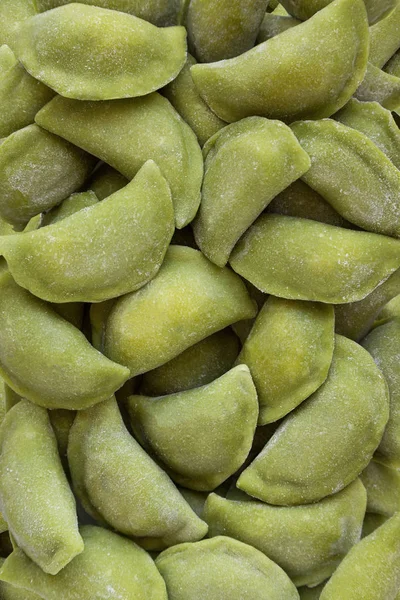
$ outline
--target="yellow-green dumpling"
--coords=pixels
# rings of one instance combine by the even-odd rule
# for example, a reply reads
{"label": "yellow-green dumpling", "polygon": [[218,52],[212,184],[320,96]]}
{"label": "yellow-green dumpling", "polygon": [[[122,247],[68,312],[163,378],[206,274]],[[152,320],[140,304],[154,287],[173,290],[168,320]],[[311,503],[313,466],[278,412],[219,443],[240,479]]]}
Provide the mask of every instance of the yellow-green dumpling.
{"label": "yellow-green dumpling", "polygon": [[[193,65],[191,71],[194,81],[202,97],[219,118],[231,122],[254,115],[291,122],[300,119],[329,117],[346,103],[354,93],[364,77],[368,59],[369,39],[368,22],[363,0],[336,0],[304,23],[290,29],[237,57],[215,63]],[[340,31],[340,36],[335,34]]]}
{"label": "yellow-green dumpling", "polygon": [[125,187],[106,199],[33,232],[5,237],[0,243],[0,251],[6,259],[11,273],[18,284],[45,300],[58,303],[71,302],[99,302],[128,293],[145,285],[159,271],[174,230],[174,214],[169,187],[158,166],[152,161],[147,161],[132,181]]}
{"label": "yellow-green dumpling", "polygon": [[174,481],[185,487],[201,491],[213,490],[241,467],[250,451],[257,422],[258,412],[257,395],[249,369],[244,365],[239,365],[209,384],[198,388],[160,397],[130,396],[127,405],[132,428],[137,438],[166,469]]}
{"label": "yellow-green dumpling", "polygon": [[353,547],[333,575],[321,593],[320,600],[335,600],[339,598],[355,600],[396,600],[400,585],[400,513],[396,513],[393,517]]}
{"label": "yellow-green dumpling", "polygon": [[19,549],[15,549],[3,564],[0,570],[0,580],[37,595],[44,600],[86,600],[93,598],[136,600],[167,600],[165,585],[150,556],[133,542],[110,531],[95,526],[83,526],[81,532],[85,544],[84,551],[55,576],[46,574]]}
{"label": "yellow-green dumpling", "polygon": [[354,231],[321,223],[308,219],[270,214],[263,214],[248,230],[235,247],[230,258],[230,264],[236,272],[262,291],[279,297],[328,303],[343,304],[360,300],[369,294],[400,267],[400,241],[389,237],[368,232]]}
{"label": "yellow-green dumpling", "polygon": [[312,394],[325,381],[331,364],[334,344],[334,309],[328,305],[277,298],[270,296],[259,313],[249,335],[245,341],[237,362],[247,364],[250,369],[257,391],[260,407],[259,425],[265,424],[282,418]]}
{"label": "yellow-green dumpling", "polygon": [[282,122],[269,120],[258,117],[251,117],[229,125],[213,136],[204,147],[205,170],[200,208],[193,225],[196,242],[207,258],[219,266],[225,265],[235,244],[275,196],[308,171],[311,165],[310,159],[288,127]]}
{"label": "yellow-green dumpling", "polygon": [[152,550],[159,550],[178,543],[196,541],[204,537],[207,532],[207,525],[198,518],[173,484],[169,477],[146,453],[129,433],[124,424],[115,399],[111,399],[87,410],[79,412],[70,431],[68,450],[68,459],[73,487],[85,510],[94,518],[112,527],[123,534],[134,538],[143,546]]}
{"label": "yellow-green dumpling", "polygon": [[342,491],[316,503],[299,506],[274,506],[257,501],[238,491],[223,498],[214,493],[209,495],[205,505],[204,518],[209,526],[209,536],[227,535],[255,547],[279,565],[289,576],[296,586],[307,585],[317,585],[329,577],[353,545],[359,541],[366,507],[366,491],[358,478]]}
{"label": "yellow-green dumpling", "polygon": [[110,101],[99,101],[95,102],[74,100],[57,96],[36,114],[36,122],[42,127],[84,149],[105,162],[129,179],[133,178],[146,161],[153,159],[170,185],[174,205],[176,226],[180,229],[192,221],[200,203],[200,190],[203,174],[203,162],[201,150],[195,134],[166,99],[156,92],[143,97]]}
{"label": "yellow-green dumpling", "polygon": [[156,564],[165,581],[169,600],[229,600],[233,598],[243,600],[298,600],[299,596],[295,587],[281,568],[253,547],[228,537],[222,536],[192,544],[180,544],[163,552],[156,560]]}
{"label": "yellow-green dumpling", "polygon": [[31,75],[63,96],[83,100],[104,100],[142,96],[161,88],[175,78],[184,65],[186,57],[186,30],[182,27],[159,28],[131,14],[78,3],[70,3],[42,13],[22,21],[16,30],[11,46],[17,57]]}
{"label": "yellow-green dumpling", "polygon": [[271,504],[284,505],[294,505],[314,502],[339,491],[354,480],[368,464],[380,441],[389,416],[387,384],[372,358],[361,346],[341,336],[336,336],[332,365],[326,381],[312,396],[284,419],[263,450],[239,477],[237,486],[246,493]]}
{"label": "yellow-green dumpling", "polygon": [[0,509],[18,546],[45,572],[54,575],[62,569],[77,555],[83,551],[83,542],[79,533],[75,501],[62,467],[58,451],[56,439],[46,410],[22,399],[18,404],[8,411],[0,430]]}
{"label": "yellow-green dumpling", "polygon": [[[129,370],[124,367],[109,360],[90,345],[83,333],[59,315],[51,305],[45,303],[18,286],[7,271],[1,271],[0,279],[0,374],[15,392],[35,403],[47,408],[82,409],[108,398],[129,378]],[[16,338],[25,343],[15,343]]]}
{"label": "yellow-green dumpling", "polygon": [[201,340],[237,321],[255,316],[256,308],[240,278],[226,267],[220,268],[208,261],[199,251],[184,246],[170,246],[161,269],[155,278],[141,289],[118,299],[113,305],[106,320],[104,338],[104,351],[107,357],[129,367],[132,377],[161,366]]}

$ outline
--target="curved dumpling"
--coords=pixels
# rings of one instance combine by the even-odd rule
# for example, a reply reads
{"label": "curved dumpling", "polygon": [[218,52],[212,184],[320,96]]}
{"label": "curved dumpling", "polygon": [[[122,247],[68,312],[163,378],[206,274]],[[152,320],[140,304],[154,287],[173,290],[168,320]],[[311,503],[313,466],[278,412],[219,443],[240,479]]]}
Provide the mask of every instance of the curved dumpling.
{"label": "curved dumpling", "polygon": [[383,376],[368,353],[356,343],[341,336],[336,336],[332,365],[327,380],[310,398],[283,420],[273,436],[259,455],[241,475],[236,486],[248,494],[270,503],[281,505],[311,503],[341,490],[356,478],[368,464],[381,439],[389,414],[387,386]]}
{"label": "curved dumpling", "polygon": [[165,581],[169,600],[229,600],[233,598],[243,600],[298,600],[299,596],[295,587],[281,568],[256,549],[231,538],[222,536],[192,544],[182,544],[169,549],[160,554],[156,560],[156,564]]}
{"label": "curved dumpling", "polygon": [[206,385],[224,374],[232,367],[239,352],[239,339],[230,327],[213,334],[190,347],[170,361],[153,370],[143,374],[141,386],[141,393],[151,396],[162,396]]}
{"label": "curved dumpling", "polygon": [[400,293],[400,269],[397,269],[390,277],[363,299],[349,304],[340,304],[335,307],[335,328],[336,332],[349,338],[358,341],[364,337],[372,327],[375,319],[380,313],[380,309],[385,306],[388,302]]}
{"label": "curved dumpling", "polygon": [[200,208],[193,225],[196,242],[207,258],[219,266],[225,265],[234,246],[242,235],[266,207],[273,198],[306,172],[311,166],[310,159],[288,127],[279,121],[272,121],[258,117],[251,117],[227,126],[208,141],[203,152],[205,160],[205,170]]}
{"label": "curved dumpling", "polygon": [[400,370],[400,364],[399,360],[400,350],[400,322],[397,320],[392,320],[373,329],[362,342],[363,347],[369,352],[386,379],[388,385],[390,397],[390,416],[381,442],[377,451],[378,460],[389,466],[396,468],[400,468],[400,390],[399,386]]}
{"label": "curved dumpling", "polygon": [[126,13],[78,3],[71,3],[34,16],[23,21],[16,30],[11,46],[19,60],[31,75],[63,96],[83,100],[106,100],[146,95],[164,86],[176,77],[184,65],[186,57],[186,30],[182,27],[158,28],[148,22]]}
{"label": "curved dumpling", "polygon": [[209,384],[201,387],[166,396],[153,398],[142,396],[129,396],[127,406],[132,428],[137,438],[167,470],[173,480],[185,487],[201,491],[213,490],[237,471],[244,463],[251,448],[258,417],[258,408],[257,395],[249,369],[244,365],[239,365]]}
{"label": "curved dumpling", "polygon": [[229,263],[237,273],[249,281],[263,292],[290,299],[312,300],[329,303],[342,304],[361,300],[387,279],[400,265],[400,241],[385,236],[367,232],[349,230],[320,223],[307,219],[269,214],[264,214],[248,230],[233,250]]}
{"label": "curved dumpling", "polygon": [[296,585],[317,585],[329,577],[353,545],[359,541],[366,507],[367,496],[363,484],[358,479],[341,491],[317,503],[300,506],[277,507],[254,500],[240,492],[226,498],[213,494],[209,495],[205,504],[204,517],[209,526],[209,536],[227,535],[253,546],[262,552],[281,567]]}
{"label": "curved dumpling", "polygon": [[[216,63],[192,66],[191,73],[199,92],[210,107],[221,119],[230,122],[254,115],[280,119],[289,122],[300,119],[329,117],[349,100],[363,79],[367,64],[369,44],[368,24],[363,0],[336,0],[308,21],[264,42],[241,56]],[[340,30],[340,40],[336,34]]]}
{"label": "curved dumpling", "polygon": [[150,549],[158,550],[182,542],[200,540],[207,532],[207,525],[197,517],[175,487],[169,478],[146,453],[128,432],[124,424],[115,399],[111,399],[92,408],[78,413],[69,435],[68,458],[73,486],[86,511],[95,518],[104,522],[126,535],[137,538],[139,542]]}
{"label": "curved dumpling", "polygon": [[29,557],[47,573],[54,575],[62,569],[77,555],[83,551],[83,542],[79,533],[75,502],[59,458],[56,439],[46,410],[22,399],[18,404],[9,410],[0,429],[0,509],[8,524],[10,532],[18,545]]}
{"label": "curved dumpling", "polygon": [[132,377],[153,369],[171,360],[199,341],[237,321],[255,316],[256,308],[240,278],[226,267],[221,269],[208,261],[199,251],[184,246],[170,246],[163,264],[157,276],[142,289],[116,300],[106,321],[104,337],[104,351],[106,356],[129,367]]}
{"label": "curved dumpling", "polygon": [[[109,360],[92,347],[82,333],[56,313],[54,309],[17,285],[8,272],[4,271],[0,275],[0,374],[17,393],[35,403],[48,408],[82,409],[108,398],[129,378],[129,371],[124,367]],[[15,339],[25,342],[16,344]]]}
{"label": "curved dumpling", "polygon": [[15,549],[3,564],[0,570],[0,579],[15,586],[36,594],[45,600],[85,600],[97,598],[132,600],[168,600],[165,585],[150,556],[133,542],[114,533],[98,527],[84,526],[81,531],[85,546],[84,551],[55,576],[47,575],[19,549]]}
{"label": "curved dumpling", "polygon": [[332,306],[308,302],[281,299],[270,296],[259,313],[247,339],[237,360],[238,364],[244,363],[249,367],[256,387],[260,406],[259,424],[265,424],[282,418],[312,394],[326,380],[332,359],[334,343],[334,312]]}
{"label": "curved dumpling", "polygon": [[[0,119],[0,138],[5,137],[18,130],[34,122],[34,118],[37,112],[48,102],[53,98],[56,93],[29,75],[15,57],[15,62],[9,64],[9,68],[4,68],[0,57],[1,74],[0,75],[0,102],[1,106]],[[6,46],[2,46],[0,50],[7,48],[9,53],[13,54],[11,50]]]}
{"label": "curved dumpling", "polygon": [[174,231],[174,214],[169,187],[158,166],[152,161],[148,161],[128,185],[106,199],[55,223],[34,232],[5,237],[0,242],[0,251],[6,259],[10,271],[17,283],[39,297],[50,302],[99,302],[128,293],[145,285],[159,270]]}
{"label": "curved dumpling", "polygon": [[390,111],[386,109],[377,102],[361,102],[354,98],[347,103],[345,107],[335,115],[335,119],[348,126],[361,132],[371,139],[374,143],[391,161],[399,170],[400,166],[400,131]]}
{"label": "curved dumpling", "polygon": [[303,149],[310,155],[312,166],[302,177],[305,182],[323,196],[339,214],[349,221],[367,230],[400,238],[400,172],[386,155],[363,133],[333,120],[327,120],[299,122],[291,126]]}
{"label": "curved dumpling", "polygon": [[[181,9],[181,4],[180,0],[146,0],[146,3],[141,0],[80,0],[81,4],[96,6],[108,9],[120,11],[137,16],[158,26],[165,26],[177,24]],[[37,10],[41,12],[71,3],[71,0],[36,0]]]}
{"label": "curved dumpling", "polygon": [[398,591],[400,587],[400,513],[398,513],[353,547],[332,576],[321,593],[320,600],[336,600],[340,598],[351,598],[351,600],[396,600]]}
{"label": "curved dumpling", "polygon": [[23,229],[30,219],[36,215],[53,207],[58,204],[82,185],[94,166],[94,159],[85,152],[68,142],[48,132],[36,125],[30,125],[10,135],[0,146],[0,214],[7,221],[19,229]]}
{"label": "curved dumpling", "polygon": [[176,225],[181,228],[188,224],[195,216],[200,202],[200,190],[203,174],[203,161],[200,147],[194,133],[165,98],[155,92],[144,97],[113,101],[88,102],[64,98],[57,96],[36,114],[36,121],[41,127],[66,139],[89,152],[113,167],[127,178],[132,179],[147,160],[153,159],[170,185],[174,205]]}
{"label": "curved dumpling", "polygon": [[377,23],[370,28],[370,43],[369,62],[380,69],[384,66],[400,47],[400,4],[398,1],[395,8],[388,16]]}
{"label": "curved dumpling", "polygon": [[200,62],[212,62],[233,57],[240,55],[253,47],[255,43],[258,31],[267,8],[268,0],[212,0],[191,0],[188,7],[185,23],[188,31],[188,41],[193,53]]}
{"label": "curved dumpling", "polygon": [[183,68],[175,80],[170,83],[162,92],[172,104],[176,110],[195,133],[201,146],[203,146],[207,140],[221,129],[226,126],[226,123],[217,117],[211,110],[201,97],[193,81],[190,69],[197,61],[189,53],[186,62]]}

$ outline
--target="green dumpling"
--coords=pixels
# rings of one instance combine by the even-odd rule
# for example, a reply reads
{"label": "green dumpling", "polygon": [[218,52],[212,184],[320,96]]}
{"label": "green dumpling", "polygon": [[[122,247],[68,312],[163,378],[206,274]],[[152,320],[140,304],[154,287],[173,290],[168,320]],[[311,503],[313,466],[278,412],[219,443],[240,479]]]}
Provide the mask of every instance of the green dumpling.
{"label": "green dumpling", "polygon": [[386,109],[377,102],[361,102],[354,98],[346,104],[344,108],[335,115],[335,119],[344,124],[359,131],[369,137],[372,141],[391,161],[399,170],[400,166],[400,131],[390,111]]}
{"label": "green dumpling", "polygon": [[239,339],[230,327],[213,334],[190,347],[172,360],[153,370],[143,374],[141,386],[141,393],[151,396],[162,396],[206,385],[224,374],[232,367],[239,352]]}
{"label": "green dumpling", "polygon": [[223,266],[228,262],[230,253],[239,239],[277,194],[281,192],[302,175],[307,172],[311,165],[309,157],[301,147],[294,135],[284,123],[256,117],[251,117],[229,125],[213,136],[204,147],[205,170],[200,208],[193,224],[194,233],[197,244],[207,258],[219,266]]}
{"label": "green dumpling", "polygon": [[247,339],[237,360],[238,364],[244,363],[249,367],[256,387],[260,406],[259,425],[275,421],[285,416],[318,389],[326,379],[331,364],[334,345],[334,312],[332,306],[315,303],[282,299],[270,296],[259,313]]}
{"label": "green dumpling", "polygon": [[[82,409],[108,398],[129,378],[129,370],[124,367],[109,360],[92,347],[83,334],[78,329],[58,315],[53,308],[17,285],[8,272],[3,270],[0,275],[0,374],[11,388],[22,396],[46,408],[63,408],[71,410]],[[14,340],[21,340],[17,345]]]}
{"label": "green dumpling", "polygon": [[183,486],[194,490],[207,491],[213,490],[237,471],[243,464],[251,448],[258,417],[257,393],[248,367],[241,364],[207,385],[167,396],[152,398],[144,396],[130,396],[127,406],[131,425],[136,437],[166,469],[174,481]]}
{"label": "green dumpling", "polygon": [[325,201],[323,197],[300,179],[298,179],[274,198],[267,207],[265,212],[309,219],[340,227],[349,228],[353,228],[352,224],[345,220],[329,203]]}
{"label": "green dumpling", "polygon": [[54,576],[62,569],[77,555],[83,551],[83,542],[79,533],[75,501],[62,467],[58,451],[56,439],[46,410],[25,400],[22,400],[8,412],[0,429],[0,509],[8,524],[10,532],[18,545],[42,570]]}
{"label": "green dumpling", "polygon": [[[221,119],[231,122],[254,115],[291,122],[300,119],[329,117],[346,103],[354,93],[364,77],[368,59],[369,39],[368,22],[363,0],[336,0],[306,22],[294,27],[259,45],[238,57],[216,63],[194,65],[191,70],[195,84],[204,100]],[[335,34],[340,30],[340,38]]]}
{"label": "green dumpling", "polygon": [[168,600],[164,582],[149,555],[132,541],[104,529],[92,526],[83,526],[81,532],[85,544],[84,551],[55,576],[47,575],[18,548],[5,561],[0,570],[0,579],[30,593],[36,594],[44,600],[86,600],[90,599],[119,600]]}
{"label": "green dumpling", "polygon": [[100,101],[94,102],[74,100],[57,96],[36,114],[36,122],[45,129],[68,140],[107,163],[129,179],[133,178],[147,160],[154,160],[170,185],[174,205],[176,226],[180,229],[191,222],[197,212],[200,201],[200,190],[203,174],[203,161],[200,147],[194,133],[165,98],[157,93],[153,93],[141,98],[136,98],[114,101]]}
{"label": "green dumpling", "polygon": [[156,565],[165,581],[169,600],[229,600],[233,599],[248,600],[299,600],[296,588],[281,568],[260,552],[251,546],[230,538],[222,536],[192,544],[181,544],[162,552],[156,560]]}
{"label": "green dumpling", "polygon": [[374,323],[375,318],[380,314],[380,310],[393,298],[400,293],[400,269],[398,269],[385,281],[362,300],[347,304],[340,304],[335,307],[335,326],[336,332],[349,338],[358,341],[364,337],[370,330]]}
{"label": "green dumpling", "polygon": [[16,56],[31,75],[64,97],[86,100],[106,100],[142,96],[161,88],[175,78],[183,67],[186,57],[186,30],[182,27],[159,28],[131,14],[78,3],[70,3],[24,20],[17,28],[11,46]]}
{"label": "green dumpling", "polygon": [[262,291],[283,298],[342,304],[361,300],[387,279],[400,265],[400,241],[385,236],[367,232],[353,231],[316,222],[312,220],[271,214],[264,214],[252,225],[236,246],[230,258],[230,263],[234,270]]}
{"label": "green dumpling", "polygon": [[396,52],[400,47],[400,3],[397,1],[395,8],[388,16],[377,23],[370,28],[370,43],[369,62],[380,69],[384,67],[389,60]]}
{"label": "green dumpling", "polygon": [[267,8],[268,0],[190,0],[188,7],[186,21],[188,33],[189,46],[192,52],[200,62],[213,62],[237,56],[242,54],[254,46],[259,29]]}
{"label": "green dumpling", "polygon": [[[7,137],[12,133],[24,127],[33,123],[36,113],[48,102],[53,98],[56,93],[29,75],[20,63],[16,59],[12,64],[11,60],[7,69],[3,61],[0,56],[0,102],[2,109],[0,115],[0,138]],[[14,53],[6,46],[1,46],[0,52],[6,48],[7,52]]]}
{"label": "green dumpling", "polygon": [[227,535],[253,546],[262,552],[281,567],[297,586],[319,584],[330,576],[353,545],[359,541],[366,507],[367,496],[363,484],[357,479],[342,491],[316,503],[299,506],[278,507],[259,502],[240,492],[231,497],[223,498],[215,494],[210,494],[205,504],[204,517],[209,526],[209,536]]}
{"label": "green dumpling", "polygon": [[155,276],[161,265],[174,231],[174,214],[169,187],[158,166],[152,161],[147,161],[129,185],[108,198],[70,216],[34,232],[5,237],[0,242],[0,251],[6,259],[10,271],[17,283],[39,297],[50,302],[99,302],[123,295],[141,287]]}
{"label": "green dumpling", "polygon": [[214,114],[201,97],[193,81],[190,71],[191,66],[198,62],[188,53],[185,65],[175,80],[165,87],[162,92],[167,98],[185,121],[192,129],[196,135],[201,146],[211,137],[227,124]]}
{"label": "green dumpling", "polygon": [[341,336],[336,336],[332,365],[326,382],[306,401],[282,421],[275,433],[262,451],[238,479],[237,487],[250,495],[272,504],[283,505],[305,504],[317,501],[341,490],[354,480],[368,464],[380,441],[389,416],[387,386],[383,376],[368,353],[356,343]]}
{"label": "green dumpling", "polygon": [[400,238],[400,172],[387,156],[363,133],[336,121],[325,119],[326,120],[299,122],[292,125],[292,129],[305,151],[310,155],[312,163],[311,167],[301,178],[331,204],[336,211],[349,221],[367,230]]}
{"label": "green dumpling", "polygon": [[369,352],[386,379],[388,385],[390,396],[390,416],[381,442],[377,451],[377,459],[384,464],[396,468],[400,468],[400,390],[399,386],[400,368],[399,358],[400,350],[400,322],[396,319],[378,326],[371,331],[362,342],[365,349]]}
{"label": "green dumpling", "polygon": [[400,514],[398,513],[353,547],[326,585],[321,594],[320,600],[338,600],[339,598],[355,600],[396,600],[400,585]]}
{"label": "green dumpling", "polygon": [[[174,25],[178,23],[181,6],[180,0],[146,0],[146,3],[141,0],[81,0],[80,4],[90,5],[123,12],[133,15],[150,22],[160,27],[165,26]],[[36,0],[37,10],[41,12],[71,3],[71,0]]]}
{"label": "green dumpling", "polygon": [[113,305],[105,323],[104,350],[106,356],[128,367],[132,377],[156,368],[168,362],[201,340],[237,321],[255,316],[256,308],[240,278],[227,268],[219,268],[207,260],[199,251],[184,246],[170,246],[163,264],[157,276],[142,289],[118,299]]}
{"label": "green dumpling", "polygon": [[400,511],[400,472],[396,469],[384,465],[372,459],[361,475],[361,479],[367,491],[367,511],[376,514],[381,514],[387,517],[391,517],[395,513]]}
{"label": "green dumpling", "polygon": [[36,215],[53,207],[58,204],[82,185],[94,166],[94,159],[85,152],[66,141],[48,132],[36,125],[30,125],[10,135],[0,146],[0,213],[3,218],[20,230],[24,228],[30,219]]}
{"label": "green dumpling", "polygon": [[73,487],[87,513],[127,536],[136,538],[139,543],[152,550],[158,550],[182,542],[200,540],[207,532],[207,525],[196,516],[167,475],[146,453],[129,433],[124,424],[115,399],[111,399],[92,408],[78,413],[69,435],[68,457]]}

